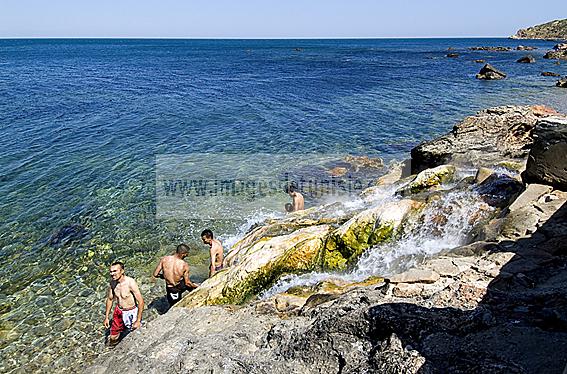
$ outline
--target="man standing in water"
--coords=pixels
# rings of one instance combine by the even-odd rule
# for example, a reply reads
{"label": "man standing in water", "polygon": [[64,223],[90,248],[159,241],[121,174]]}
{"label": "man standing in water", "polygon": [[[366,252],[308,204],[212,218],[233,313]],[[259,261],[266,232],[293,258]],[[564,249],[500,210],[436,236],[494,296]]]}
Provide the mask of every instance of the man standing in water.
{"label": "man standing in water", "polygon": [[186,244],[181,244],[177,246],[175,254],[163,257],[155,269],[153,275],[154,278],[163,278],[166,282],[166,296],[170,306],[172,306],[180,300],[183,292],[188,290],[190,291],[198,287],[199,285],[190,281],[189,265],[183,259],[188,256],[189,248]]}
{"label": "man standing in water", "polygon": [[206,229],[202,231],[201,236],[203,243],[210,246],[210,258],[209,277],[213,276],[216,272],[220,271],[223,267],[223,248],[221,242],[218,240],[213,238],[213,233],[210,229]]}
{"label": "man standing in water", "polygon": [[302,194],[298,192],[296,187],[295,184],[291,183],[291,184],[287,185],[285,189],[285,191],[291,198],[292,196],[292,205],[290,210],[286,205],[286,211],[291,212],[302,210],[304,210],[304,198]]}
{"label": "man standing in water", "polygon": [[[110,329],[109,343],[114,346],[118,341],[122,332],[125,330],[131,331],[140,327],[144,305],[144,300],[134,279],[124,275],[124,263],[117,261],[110,266],[110,274],[111,278],[106,300],[106,314],[104,322],[104,326]],[[109,316],[114,301],[118,302],[113,313],[112,322],[109,321]]]}

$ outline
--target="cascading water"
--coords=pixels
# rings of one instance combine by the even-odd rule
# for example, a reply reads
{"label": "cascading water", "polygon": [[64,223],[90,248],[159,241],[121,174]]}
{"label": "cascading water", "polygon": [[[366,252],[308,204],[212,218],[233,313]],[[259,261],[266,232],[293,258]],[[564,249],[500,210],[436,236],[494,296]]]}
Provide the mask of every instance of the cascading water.
{"label": "cascading water", "polygon": [[[467,190],[456,192],[447,192],[442,198],[429,204],[415,221],[407,224],[403,234],[398,240],[377,245],[370,248],[362,255],[354,269],[343,273],[323,273],[319,272],[300,275],[291,275],[283,277],[271,288],[262,294],[263,299],[269,297],[295,286],[310,286],[330,278],[353,282],[361,281],[371,276],[386,276],[402,272],[428,258],[445,250],[453,248],[466,243],[467,237],[474,225],[489,214],[491,210],[474,191]],[[386,200],[382,195],[375,206],[394,200],[393,196]]]}

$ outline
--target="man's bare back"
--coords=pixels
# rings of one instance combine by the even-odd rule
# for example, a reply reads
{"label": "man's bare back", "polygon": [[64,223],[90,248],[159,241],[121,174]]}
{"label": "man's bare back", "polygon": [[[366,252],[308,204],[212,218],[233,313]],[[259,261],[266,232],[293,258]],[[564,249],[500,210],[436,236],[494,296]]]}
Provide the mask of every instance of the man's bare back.
{"label": "man's bare back", "polygon": [[293,192],[291,195],[293,202],[293,211],[305,210],[304,209],[304,198],[302,194],[298,192]]}
{"label": "man's bare back", "polygon": [[188,256],[189,248],[186,244],[179,244],[175,254],[161,258],[153,273],[154,278],[162,277],[166,282],[166,296],[171,306],[178,302],[181,298],[184,291],[190,291],[199,286],[198,284],[194,283],[190,280],[189,264],[184,261],[184,258]]}
{"label": "man's bare back", "polygon": [[165,281],[168,286],[175,286],[184,278],[184,274],[188,271],[189,265],[183,260],[173,255],[163,257],[160,261],[161,263],[161,268],[163,272],[163,276]]}

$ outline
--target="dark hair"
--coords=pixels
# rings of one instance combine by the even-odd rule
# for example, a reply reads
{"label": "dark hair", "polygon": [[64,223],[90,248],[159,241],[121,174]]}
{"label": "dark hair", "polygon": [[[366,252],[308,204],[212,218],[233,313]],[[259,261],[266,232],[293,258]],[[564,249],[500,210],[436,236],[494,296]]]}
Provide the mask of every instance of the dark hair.
{"label": "dark hair", "polygon": [[287,194],[288,192],[288,194],[296,191],[297,189],[295,183],[291,183],[287,185],[286,185],[285,189],[284,189]]}
{"label": "dark hair", "polygon": [[202,231],[201,236],[202,237],[204,237],[212,239],[213,237],[213,233],[210,229],[206,229]]}
{"label": "dark hair", "polygon": [[285,206],[285,210],[288,212],[293,212],[293,205],[290,203],[286,203]]}
{"label": "dark hair", "polygon": [[119,265],[123,271],[125,268],[124,263],[120,261],[115,261],[110,265],[112,266]]}
{"label": "dark hair", "polygon": [[176,251],[177,254],[185,254],[189,252],[189,248],[186,244],[182,243],[177,246]]}

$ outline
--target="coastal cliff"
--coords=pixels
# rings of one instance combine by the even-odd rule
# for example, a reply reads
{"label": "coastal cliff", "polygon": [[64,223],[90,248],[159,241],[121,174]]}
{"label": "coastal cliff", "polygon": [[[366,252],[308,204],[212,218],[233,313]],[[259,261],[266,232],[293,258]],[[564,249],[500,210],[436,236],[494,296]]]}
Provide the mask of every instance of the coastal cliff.
{"label": "coastal cliff", "polygon": [[567,19],[560,20],[556,20],[524,29],[518,30],[516,34],[511,37],[514,39],[563,39],[567,40]]}
{"label": "coastal cliff", "polygon": [[292,214],[284,219],[268,221],[249,232],[227,253],[231,266],[203,283],[200,289],[185,296],[181,304],[126,338],[118,347],[101,355],[87,373],[134,372],[229,373],[355,373],[368,372],[395,373],[480,372],[503,373],[562,372],[567,362],[567,241],[567,167],[563,151],[567,117],[546,107],[506,107],[490,108],[463,120],[451,133],[412,149],[413,176],[403,178],[397,167],[392,168],[390,176],[363,192],[355,209],[332,204]]}

